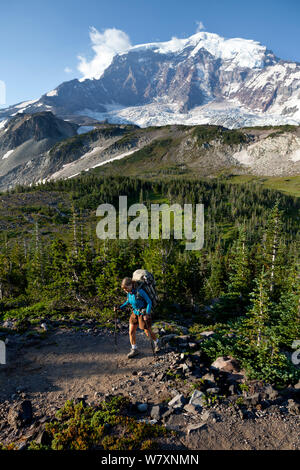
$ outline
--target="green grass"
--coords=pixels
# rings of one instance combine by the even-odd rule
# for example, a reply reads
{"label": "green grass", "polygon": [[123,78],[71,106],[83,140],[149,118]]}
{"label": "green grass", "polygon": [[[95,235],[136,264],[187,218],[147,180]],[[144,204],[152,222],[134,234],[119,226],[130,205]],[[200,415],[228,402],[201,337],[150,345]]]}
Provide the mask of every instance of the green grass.
{"label": "green grass", "polygon": [[251,175],[233,175],[229,177],[226,177],[226,181],[236,184],[257,183],[262,185],[269,189],[276,190],[280,191],[288,195],[300,197],[300,175],[295,176],[281,177],[259,177]]}

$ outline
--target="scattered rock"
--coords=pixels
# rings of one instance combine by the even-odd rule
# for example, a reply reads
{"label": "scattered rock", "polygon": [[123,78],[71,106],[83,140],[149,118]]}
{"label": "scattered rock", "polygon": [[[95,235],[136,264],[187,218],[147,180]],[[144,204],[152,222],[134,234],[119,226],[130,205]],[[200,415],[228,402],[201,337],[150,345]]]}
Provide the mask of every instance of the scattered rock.
{"label": "scattered rock", "polygon": [[279,393],[271,386],[273,385],[267,385],[264,390],[265,398],[272,401],[277,399],[279,395]]}
{"label": "scattered rock", "polygon": [[152,406],[150,415],[152,419],[154,419],[158,421],[161,419],[162,415],[162,410],[160,406],[161,405],[154,405],[156,406]]}
{"label": "scattered rock", "polygon": [[208,388],[206,391],[207,393],[215,395],[219,394],[220,390],[220,388],[216,387],[212,387],[214,388]]}
{"label": "scattered rock", "polygon": [[288,400],[288,404],[287,406],[288,410],[291,414],[296,415],[300,414],[300,406],[294,399],[290,399]]}
{"label": "scattered rock", "polygon": [[168,406],[173,408],[176,409],[180,409],[184,406],[185,402],[185,399],[183,394],[177,394],[168,404]]}
{"label": "scattered rock", "polygon": [[212,332],[211,330],[209,331],[205,331],[200,333],[200,336],[207,338],[213,336],[215,334],[213,330]]}
{"label": "scattered rock", "polygon": [[238,372],[240,371],[240,367],[238,361],[235,359],[229,356],[225,356],[223,357],[219,357],[212,363],[211,367],[215,368],[216,369],[231,373]]}
{"label": "scattered rock", "polygon": [[38,444],[44,445],[48,446],[51,445],[52,439],[48,432],[45,430],[44,430],[40,432],[35,440]]}
{"label": "scattered rock", "polygon": [[12,330],[16,328],[16,323],[14,321],[10,320],[7,320],[3,322],[2,326],[3,328],[12,329]]}
{"label": "scattered rock", "polygon": [[161,419],[164,421],[168,418],[173,414],[175,410],[173,408],[169,408],[162,414]]}
{"label": "scattered rock", "polygon": [[148,405],[145,403],[141,403],[143,404],[138,404],[137,407],[138,411],[141,412],[146,412],[148,408]]}
{"label": "scattered rock", "polygon": [[195,415],[199,414],[199,413],[201,410],[199,406],[195,406],[195,405],[189,403],[184,406],[184,410],[188,413],[194,414]]}
{"label": "scattered rock", "polygon": [[195,390],[192,395],[189,401],[189,404],[191,404],[195,406],[202,407],[206,405],[205,397],[204,393],[198,390]]}
{"label": "scattered rock", "polygon": [[187,425],[186,418],[183,414],[172,414],[169,418],[166,423],[166,428],[169,429],[174,430],[178,430],[182,427],[184,427]]}
{"label": "scattered rock", "polygon": [[25,400],[22,402],[14,405],[10,408],[7,419],[9,424],[14,428],[16,429],[28,424],[31,423],[32,419],[32,406],[30,400]]}
{"label": "scattered rock", "polygon": [[187,427],[187,433],[188,435],[193,432],[195,431],[199,431],[204,429],[208,427],[207,426],[205,423],[200,423],[196,424],[190,425]]}
{"label": "scattered rock", "polygon": [[174,338],[176,337],[176,334],[168,334],[170,335],[165,335],[162,337],[160,339],[163,345],[164,344],[165,344],[169,342]]}
{"label": "scattered rock", "polygon": [[245,404],[249,406],[250,405],[255,406],[259,404],[261,400],[261,395],[260,393],[256,393],[250,396],[247,396],[243,398]]}

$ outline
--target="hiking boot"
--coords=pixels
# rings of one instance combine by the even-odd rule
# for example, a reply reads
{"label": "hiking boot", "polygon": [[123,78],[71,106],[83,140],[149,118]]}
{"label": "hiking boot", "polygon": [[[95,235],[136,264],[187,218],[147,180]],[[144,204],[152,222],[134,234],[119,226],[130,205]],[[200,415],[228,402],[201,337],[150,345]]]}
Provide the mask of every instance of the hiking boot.
{"label": "hiking boot", "polygon": [[131,350],[127,356],[128,358],[132,358],[138,355],[139,353],[137,349],[131,349]]}

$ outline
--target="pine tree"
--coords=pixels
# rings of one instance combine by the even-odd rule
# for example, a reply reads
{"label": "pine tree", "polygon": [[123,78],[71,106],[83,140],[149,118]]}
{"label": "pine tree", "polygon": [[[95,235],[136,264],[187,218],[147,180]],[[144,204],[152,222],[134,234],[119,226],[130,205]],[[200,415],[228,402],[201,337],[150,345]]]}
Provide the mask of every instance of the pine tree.
{"label": "pine tree", "polygon": [[268,278],[269,290],[272,296],[278,276],[278,269],[280,265],[278,257],[278,250],[280,243],[281,239],[282,223],[282,217],[281,212],[279,209],[279,201],[277,200],[274,206],[269,215],[267,226],[265,234],[264,251],[264,261],[265,271],[268,272]]}
{"label": "pine tree", "polygon": [[239,231],[239,235],[238,240],[234,243],[231,251],[229,257],[229,273],[228,292],[234,293],[245,296],[249,293],[250,278],[249,257],[248,248],[246,244],[246,234],[245,227],[241,227]]}
{"label": "pine tree", "polygon": [[269,312],[270,302],[268,289],[268,285],[264,268],[259,277],[255,281],[255,287],[254,291],[250,294],[251,300],[251,308],[247,313],[247,317],[244,324],[245,324],[247,331],[247,335],[249,338],[251,344],[259,348],[266,329],[266,325],[268,321],[269,317]]}

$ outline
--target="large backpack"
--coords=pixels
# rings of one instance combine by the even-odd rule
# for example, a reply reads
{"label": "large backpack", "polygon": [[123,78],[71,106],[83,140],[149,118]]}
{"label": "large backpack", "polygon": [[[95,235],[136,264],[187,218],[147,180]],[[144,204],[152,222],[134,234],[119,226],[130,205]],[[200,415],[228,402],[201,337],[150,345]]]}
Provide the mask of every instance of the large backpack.
{"label": "large backpack", "polygon": [[136,282],[137,286],[137,291],[139,291],[139,289],[143,289],[147,294],[151,300],[152,304],[151,314],[153,317],[153,312],[158,303],[158,297],[156,289],[156,283],[153,274],[147,271],[148,270],[138,269],[133,273],[132,280]]}

